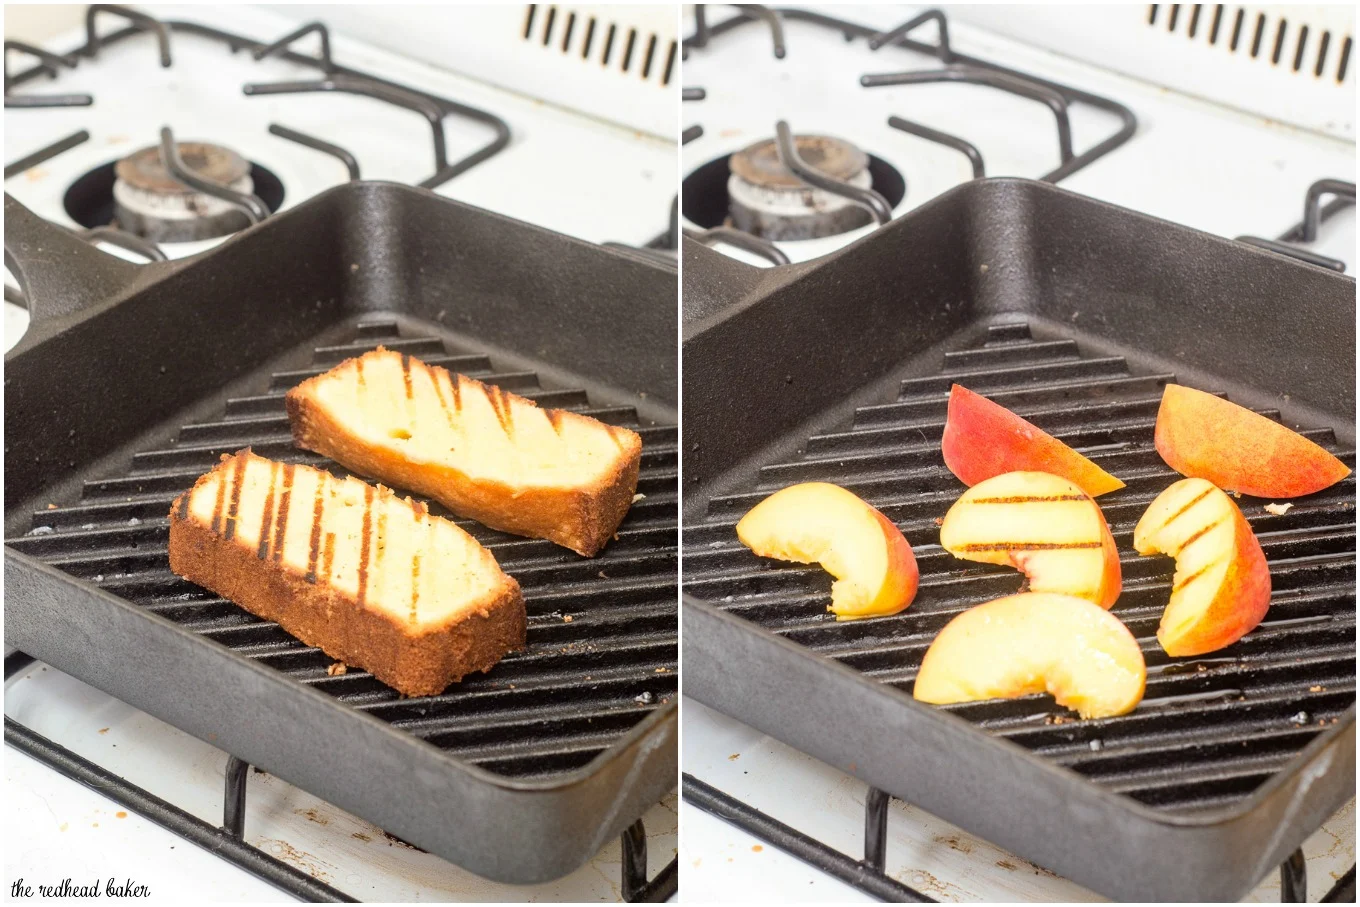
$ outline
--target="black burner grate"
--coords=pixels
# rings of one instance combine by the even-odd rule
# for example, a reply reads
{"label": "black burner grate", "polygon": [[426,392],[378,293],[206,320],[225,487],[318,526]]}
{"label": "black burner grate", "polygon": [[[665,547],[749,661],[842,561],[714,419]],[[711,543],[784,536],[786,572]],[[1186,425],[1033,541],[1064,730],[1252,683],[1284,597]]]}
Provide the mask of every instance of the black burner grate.
{"label": "black burner grate", "polygon": [[[940,374],[902,380],[897,400],[859,408],[845,429],[811,437],[793,460],[762,466],[756,488],[711,499],[708,520],[685,528],[685,591],[909,694],[926,648],[948,620],[972,605],[1019,591],[1022,578],[1011,569],[961,562],[939,547],[937,522],[963,489],[942,463],[940,444],[950,385],[957,382],[1015,411],[1125,480],[1128,487],[1099,498],[1123,557],[1124,592],[1113,609],[1139,639],[1149,667],[1146,699],[1127,716],[1081,721],[1046,695],[945,707],[989,730],[1145,804],[1182,812],[1221,806],[1249,795],[1355,702],[1355,476],[1274,515],[1263,509],[1267,501],[1242,496],[1237,502],[1252,525],[1270,562],[1274,591],[1270,611],[1261,626],[1230,648],[1199,658],[1170,659],[1158,646],[1154,633],[1168,597],[1174,565],[1170,559],[1141,557],[1132,551],[1132,528],[1152,499],[1176,477],[1153,448],[1153,430],[1162,388],[1174,375],[1133,375],[1123,358],[1083,356],[1072,340],[1036,341],[1025,324],[993,325],[981,346],[947,353]],[[914,547],[921,573],[920,592],[910,608],[897,616],[839,623],[827,611],[831,578],[819,568],[760,560],[738,543],[733,526],[746,511],[779,487],[810,480],[836,482],[866,499],[900,527]],[[1354,451],[1340,448],[1330,429],[1303,432],[1354,467]]]}
{"label": "black burner grate", "polygon": [[[676,694],[677,643],[676,568],[677,502],[677,428],[642,424],[631,406],[594,407],[583,390],[541,388],[535,372],[498,370],[488,356],[469,351],[447,352],[443,339],[399,329],[393,320],[359,324],[350,342],[317,348],[310,368],[275,373],[256,395],[229,399],[219,420],[183,426],[172,446],[136,453],[126,474],[86,482],[80,503],[36,512],[31,533],[5,543],[118,595],[482,767],[507,776],[549,776],[584,765]],[[267,457],[339,470],[331,461],[293,447],[282,397],[293,384],[380,344],[505,388],[549,406],[575,411],[640,432],[643,444],[638,500],[601,556],[588,560],[546,541],[514,537],[463,519],[456,521],[493,552],[503,569],[522,584],[528,612],[528,650],[508,656],[488,674],[471,676],[439,696],[406,698],[357,668],[335,677],[326,673],[333,660],[238,606],[174,575],[168,567],[168,513],[171,501],[226,454],[247,446]],[[452,516],[432,503],[432,512]]]}

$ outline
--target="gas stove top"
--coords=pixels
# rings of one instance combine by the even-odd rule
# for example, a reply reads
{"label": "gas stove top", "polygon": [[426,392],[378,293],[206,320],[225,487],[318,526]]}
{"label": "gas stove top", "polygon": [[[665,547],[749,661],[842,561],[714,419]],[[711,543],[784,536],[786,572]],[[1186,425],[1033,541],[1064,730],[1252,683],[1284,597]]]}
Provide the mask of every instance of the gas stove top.
{"label": "gas stove top", "polygon": [[[1341,61],[1339,37],[1331,41],[1323,76],[1307,70],[1297,78],[1330,103],[1331,121],[1295,125],[1202,99],[1210,89],[1192,84],[1197,97],[1072,58],[1078,51],[1064,44],[1060,53],[979,26],[991,23],[982,8],[945,9],[947,45],[940,45],[940,19],[908,6],[839,6],[790,10],[781,15],[777,41],[768,22],[714,6],[706,11],[707,38],[688,16],[682,121],[689,130],[682,152],[684,226],[692,236],[742,220],[729,204],[730,157],[757,143],[773,141],[780,121],[797,137],[827,137],[852,147],[868,160],[863,171],[895,218],[975,176],[1016,176],[1055,181],[1064,188],[1223,236],[1277,237],[1301,221],[1308,187],[1322,179],[1354,180],[1354,75]],[[1116,7],[1081,22],[1106,42],[1155,40],[1166,35],[1167,13],[1150,25],[1148,7]],[[775,239],[773,245],[791,261],[815,259],[875,230],[867,214],[856,225],[814,238]],[[1328,219],[1311,251],[1354,265],[1354,208]],[[1060,15],[1036,7],[1030,17],[1015,9],[995,13],[1000,25],[1033,41],[1035,31],[1082,46],[1073,26],[1044,29],[1033,23]],[[1150,53],[1167,54],[1168,78],[1217,70],[1191,55],[1188,69],[1177,47],[1155,45]],[[1222,39],[1210,60],[1227,60],[1218,80],[1231,87],[1242,62],[1228,52],[1229,29],[1221,25]],[[754,264],[769,265],[768,257],[710,238],[718,249]],[[826,198],[805,187],[810,206],[826,209]],[[888,34],[912,22],[904,47]],[[1170,38],[1183,38],[1189,16],[1181,16]],[[1279,75],[1275,89],[1286,94],[1294,79]],[[1208,16],[1198,34],[1207,52]],[[1274,94],[1259,104],[1277,110]],[[885,38],[877,50],[870,45],[874,35]],[[1056,86],[1072,103],[1052,97]]]}
{"label": "gas stove top", "polygon": [[[50,63],[55,78],[40,70],[25,78],[33,58],[14,52],[15,81],[7,93],[10,102],[65,96],[90,99],[88,106],[7,107],[5,118],[6,191],[45,219],[81,231],[122,220],[135,229],[138,218],[128,218],[126,180],[121,180],[115,204],[115,167],[145,149],[158,160],[162,129],[169,128],[187,160],[202,142],[249,163],[251,172],[235,185],[265,204],[264,215],[292,207],[331,187],[357,177],[426,186],[439,194],[590,241],[639,247],[664,243],[674,191],[674,143],[653,108],[670,104],[660,65],[646,82],[613,78],[591,86],[585,110],[571,109],[461,74],[321,28],[308,31],[299,20],[262,7],[139,7],[157,21],[191,24],[171,29],[167,40],[170,65],[164,67],[155,29],[143,30],[116,13],[98,13],[93,20],[98,36],[119,36],[92,56],[76,56],[74,68]],[[476,10],[470,23],[451,19],[447,31],[478,31],[492,47],[525,68],[571,66],[577,59],[539,41],[543,22],[527,40],[522,9]],[[206,239],[161,234],[160,249],[171,259],[210,249],[241,224],[241,213],[200,194],[187,201],[229,221]],[[396,46],[411,45],[421,23],[398,15],[379,29],[358,9],[340,9],[353,34],[365,29]],[[638,16],[636,31],[665,46],[667,20],[637,9],[616,14],[619,22]],[[6,306],[6,347],[16,342],[25,322],[18,307]],[[50,43],[62,56],[85,43],[85,30]],[[621,99],[612,120],[588,108],[602,97]],[[110,243],[104,248],[133,261],[146,256]],[[602,79],[582,61],[576,79]],[[241,38],[259,44],[255,50],[235,46]],[[144,198],[138,211],[161,203]]]}

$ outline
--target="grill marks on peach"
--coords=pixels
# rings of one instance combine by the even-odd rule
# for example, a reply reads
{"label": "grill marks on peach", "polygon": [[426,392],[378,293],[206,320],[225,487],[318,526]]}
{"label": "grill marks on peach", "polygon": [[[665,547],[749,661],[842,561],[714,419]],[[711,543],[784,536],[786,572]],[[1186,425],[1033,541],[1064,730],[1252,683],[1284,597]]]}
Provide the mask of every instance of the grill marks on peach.
{"label": "grill marks on peach", "polygon": [[1117,550],[1100,508],[1076,483],[1056,475],[1039,472],[1011,472],[985,479],[966,491],[947,513],[940,530],[940,545],[957,557],[967,560],[1014,567],[1025,574],[1033,591],[1077,596],[1108,609],[1119,595],[1121,579]]}
{"label": "grill marks on peach", "polygon": [[513,437],[513,424],[511,410],[511,400],[508,392],[498,386],[489,386],[483,385],[483,389],[492,408],[503,430],[508,437]]}
{"label": "grill marks on peach", "polygon": [[1193,507],[1212,493],[1214,489],[1210,488],[1200,493],[1185,504],[1174,513],[1161,525],[1157,531],[1167,528],[1174,522],[1186,513]]}
{"label": "grill marks on peach", "polygon": [[226,479],[223,477],[218,480],[216,498],[210,525],[214,533],[222,533],[222,528],[221,524],[226,498]]}
{"label": "grill marks on peach", "polygon": [[561,435],[562,431],[563,415],[563,411],[558,409],[547,409],[544,412],[556,434]]}
{"label": "grill marks on peach", "polygon": [[404,383],[405,393],[408,400],[414,399],[411,369],[411,358],[409,354],[401,352],[400,357]]}
{"label": "grill marks on peach", "polygon": [[1224,523],[1223,518],[1201,528],[1186,539],[1179,547],[1172,556],[1177,558],[1183,552],[1192,544],[1203,537],[1211,531]]}
{"label": "grill marks on peach", "polygon": [[234,538],[239,514],[245,467],[247,462],[246,457],[237,457],[231,480],[232,487],[227,514],[224,519],[224,538],[229,541]]}
{"label": "grill marks on peach", "polygon": [[410,619],[414,624],[418,618],[418,606],[420,587],[420,579],[421,557],[418,552],[413,556],[412,569],[412,593],[410,613]]}
{"label": "grill marks on peach", "polygon": [[1188,576],[1182,578],[1174,583],[1172,589],[1173,593],[1182,590],[1192,582],[1205,574],[1214,567],[1217,566],[1217,562],[1211,562]]}
{"label": "grill marks on peach", "polygon": [[955,550],[967,552],[1033,551],[1069,550],[1074,549],[1098,549],[1102,547],[1102,542],[1098,540],[1089,542],[1051,543],[1021,542],[994,542],[958,545]]}

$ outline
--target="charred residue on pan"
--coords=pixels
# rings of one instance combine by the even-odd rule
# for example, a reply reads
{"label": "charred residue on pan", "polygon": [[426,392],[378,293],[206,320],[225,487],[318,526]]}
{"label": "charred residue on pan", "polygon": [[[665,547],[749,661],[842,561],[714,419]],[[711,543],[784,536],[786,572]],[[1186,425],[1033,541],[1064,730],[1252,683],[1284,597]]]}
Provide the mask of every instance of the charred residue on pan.
{"label": "charred residue on pan", "polygon": [[1174,557],[1179,557],[1189,546],[1203,537],[1208,533],[1222,524],[1223,520],[1219,520],[1202,528],[1193,534],[1182,543],[1175,553]]}
{"label": "charred residue on pan", "polygon": [[978,498],[965,502],[972,504],[1018,504],[1048,502],[1075,501],[1087,501],[1087,496],[1083,494],[1071,494],[1073,495],[1022,496]]}

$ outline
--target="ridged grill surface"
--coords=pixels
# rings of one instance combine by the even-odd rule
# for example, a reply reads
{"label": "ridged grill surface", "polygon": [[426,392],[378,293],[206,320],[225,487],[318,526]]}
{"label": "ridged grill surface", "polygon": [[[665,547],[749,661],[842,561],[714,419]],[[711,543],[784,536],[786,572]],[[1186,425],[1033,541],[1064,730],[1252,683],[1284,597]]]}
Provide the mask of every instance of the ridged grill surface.
{"label": "ridged grill surface", "polygon": [[[959,561],[939,547],[938,523],[964,488],[943,465],[940,446],[950,386],[957,382],[1011,409],[1080,451],[1128,485],[1098,499],[1122,556],[1123,592],[1113,609],[1138,639],[1149,666],[1146,698],[1132,714],[1085,722],[1044,695],[943,707],[1105,786],[1146,803],[1179,811],[1219,806],[1250,794],[1355,702],[1355,477],[1300,500],[1282,516],[1264,511],[1265,500],[1243,496],[1236,501],[1256,532],[1270,565],[1274,591],[1265,622],[1233,646],[1198,658],[1170,658],[1154,636],[1169,595],[1174,563],[1169,557],[1140,557],[1132,548],[1132,528],[1153,498],[1178,478],[1153,447],[1153,430],[1163,387],[1174,375],[1132,375],[1122,357],[1083,357],[1072,340],[1036,342],[1025,324],[992,326],[982,346],[948,353],[939,375],[902,380],[897,400],[856,410],[851,426],[809,438],[796,460],[762,466],[757,487],[710,500],[708,521],[684,528],[686,591],[909,694],[926,648],[949,619],[973,605],[1020,591],[1023,578],[1013,569]],[[804,481],[836,482],[863,497],[898,525],[914,548],[922,579],[913,605],[897,616],[839,623],[826,611],[832,578],[819,568],[760,559],[738,542],[734,523],[760,500],[781,487]],[[1331,429],[1303,432],[1354,468],[1354,451],[1340,449]]]}
{"label": "ridged grill surface", "polygon": [[[440,338],[402,335],[391,321],[360,324],[351,343],[317,348],[311,368],[263,376],[258,395],[230,399],[220,420],[183,426],[173,446],[136,453],[128,475],[86,482],[80,503],[34,513],[34,532],[6,544],[125,598],[252,659],[272,667],[491,771],[512,776],[550,776],[585,764],[677,692],[677,429],[673,426],[641,426],[631,407],[592,407],[584,390],[543,390],[533,372],[496,370],[488,356],[472,353],[449,354]],[[502,568],[522,584],[528,615],[527,651],[509,655],[489,673],[473,675],[437,696],[405,698],[357,667],[335,677],[326,672],[333,659],[234,604],[172,574],[168,564],[168,514],[172,500],[226,454],[248,446],[264,457],[321,467],[346,475],[333,461],[293,447],[283,396],[296,383],[381,344],[554,407],[578,412],[640,432],[643,442],[638,500],[601,555],[587,559],[549,542],[512,536],[457,518],[433,502],[430,511],[454,520],[493,552]]]}

